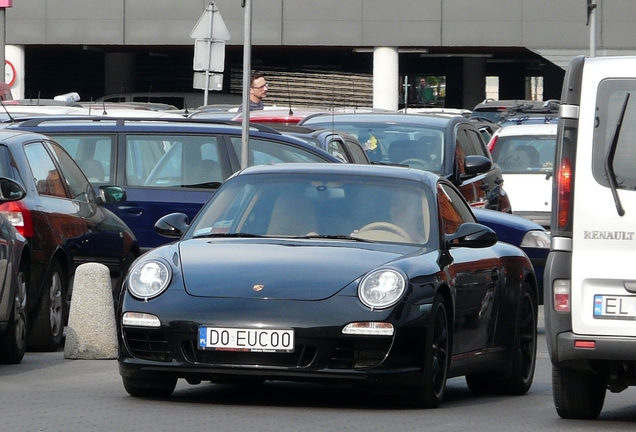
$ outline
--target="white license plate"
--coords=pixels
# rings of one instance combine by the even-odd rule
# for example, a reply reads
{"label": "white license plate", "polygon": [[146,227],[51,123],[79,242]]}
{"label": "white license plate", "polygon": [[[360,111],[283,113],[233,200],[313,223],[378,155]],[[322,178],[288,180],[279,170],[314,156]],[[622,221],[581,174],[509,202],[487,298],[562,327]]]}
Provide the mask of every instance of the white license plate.
{"label": "white license plate", "polygon": [[594,298],[594,317],[597,318],[623,319],[636,320],[636,296],[617,296],[595,295]]}
{"label": "white license plate", "polygon": [[199,328],[199,349],[210,350],[242,351],[249,352],[294,352],[294,331],[290,329],[283,330],[277,329],[232,328],[210,327],[202,327]]}

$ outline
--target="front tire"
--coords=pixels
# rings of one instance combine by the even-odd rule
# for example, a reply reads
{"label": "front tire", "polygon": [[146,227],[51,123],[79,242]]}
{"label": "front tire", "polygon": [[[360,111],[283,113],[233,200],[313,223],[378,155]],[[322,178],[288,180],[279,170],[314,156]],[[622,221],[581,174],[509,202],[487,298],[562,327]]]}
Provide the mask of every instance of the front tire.
{"label": "front tire", "polygon": [[176,386],[177,380],[176,378],[161,379],[154,380],[140,379],[134,379],[126,377],[122,377],[124,387],[129,394],[134,397],[152,397],[161,398],[168,397],[173,393]]}
{"label": "front tire", "polygon": [[606,393],[606,386],[603,380],[599,375],[592,372],[564,368],[552,365],[552,380],[553,396],[555,407],[559,416],[565,419],[586,419],[590,420],[595,419],[599,416],[603,406]]}
{"label": "front tire", "polygon": [[26,304],[27,306],[28,280],[28,266],[25,262],[21,261],[19,267],[16,284],[16,289],[13,302],[13,306],[8,325],[5,330],[0,336],[0,363],[5,364],[16,364],[20,363],[24,356],[26,350],[27,340],[27,331],[28,325]]}
{"label": "front tire", "polygon": [[29,335],[27,348],[31,351],[50,352],[56,351],[60,347],[62,343],[66,312],[66,279],[58,261],[54,260],[35,309],[35,316],[33,322],[33,326]]}
{"label": "front tire", "polygon": [[444,299],[440,294],[437,294],[432,305],[429,325],[427,330],[425,351],[424,358],[424,370],[423,383],[418,389],[414,398],[414,402],[417,406],[425,408],[435,408],[440,404],[444,396],[450,360],[450,331],[446,306]]}

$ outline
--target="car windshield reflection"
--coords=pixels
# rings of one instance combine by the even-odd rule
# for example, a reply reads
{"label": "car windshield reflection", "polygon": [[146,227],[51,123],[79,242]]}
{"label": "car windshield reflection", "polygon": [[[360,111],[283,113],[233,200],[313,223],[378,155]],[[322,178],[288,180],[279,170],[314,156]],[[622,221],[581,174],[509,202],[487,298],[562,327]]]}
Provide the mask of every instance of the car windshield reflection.
{"label": "car windshield reflection", "polygon": [[430,191],[420,183],[395,183],[386,178],[368,177],[349,178],[345,176],[324,178],[318,175],[287,174],[289,175],[259,175],[258,183],[238,180],[222,187],[193,223],[188,233],[192,237],[255,237],[259,236],[314,239],[326,239],[417,244],[422,245],[428,243],[435,234],[431,221],[435,218],[431,206]]}

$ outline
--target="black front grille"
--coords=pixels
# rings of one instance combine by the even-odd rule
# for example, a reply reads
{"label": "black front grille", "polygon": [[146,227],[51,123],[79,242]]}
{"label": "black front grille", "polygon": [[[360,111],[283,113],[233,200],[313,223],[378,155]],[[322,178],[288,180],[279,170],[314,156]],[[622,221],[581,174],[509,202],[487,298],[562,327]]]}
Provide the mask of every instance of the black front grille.
{"label": "black front grille", "polygon": [[383,338],[381,339],[373,338],[361,339],[340,341],[333,351],[328,366],[331,369],[357,369],[372,368],[380,365],[387,355],[391,346],[392,338]]}
{"label": "black front grille", "polygon": [[150,332],[128,329],[124,329],[124,336],[127,344],[132,354],[138,358],[148,360],[169,362],[173,359],[168,342],[164,334],[160,332]]}
{"label": "black front grille", "polygon": [[195,345],[195,341],[185,341],[182,345],[182,350],[186,359],[193,363],[233,365],[253,365],[283,367],[307,367],[313,360],[316,354],[316,349],[314,346],[298,345],[293,353],[262,353],[230,351],[204,350],[199,350]]}

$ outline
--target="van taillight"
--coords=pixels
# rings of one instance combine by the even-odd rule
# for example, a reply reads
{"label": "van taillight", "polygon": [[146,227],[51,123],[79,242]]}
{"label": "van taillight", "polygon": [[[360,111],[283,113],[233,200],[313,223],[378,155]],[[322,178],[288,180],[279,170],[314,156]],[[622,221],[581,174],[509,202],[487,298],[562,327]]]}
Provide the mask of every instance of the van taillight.
{"label": "van taillight", "polygon": [[570,312],[571,281],[564,279],[557,279],[553,281],[552,291],[553,293],[553,306],[555,311],[560,312]]}
{"label": "van taillight", "polygon": [[557,206],[558,216],[558,228],[563,229],[568,225],[571,199],[571,191],[572,173],[570,160],[567,158],[563,158],[559,166],[557,178],[558,208]]}
{"label": "van taillight", "polygon": [[488,145],[488,148],[491,154],[495,146],[496,142],[498,138],[498,136],[493,136],[490,141]]}
{"label": "van taillight", "polygon": [[0,205],[0,212],[5,215],[20,234],[27,238],[33,237],[33,226],[30,212],[26,206],[22,201],[16,201],[12,202],[7,202]]}

